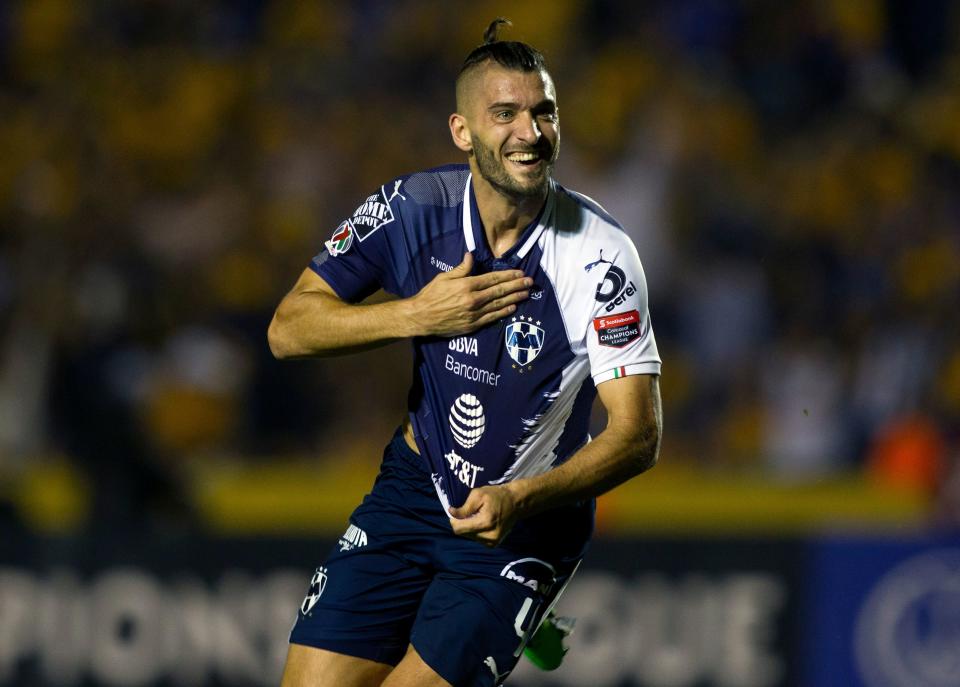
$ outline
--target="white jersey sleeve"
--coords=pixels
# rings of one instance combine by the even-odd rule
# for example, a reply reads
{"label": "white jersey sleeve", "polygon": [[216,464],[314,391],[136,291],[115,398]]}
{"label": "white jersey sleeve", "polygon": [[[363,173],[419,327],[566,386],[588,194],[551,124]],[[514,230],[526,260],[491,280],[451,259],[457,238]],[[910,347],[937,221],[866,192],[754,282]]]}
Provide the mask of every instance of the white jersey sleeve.
{"label": "white jersey sleeve", "polygon": [[595,384],[630,375],[641,374],[660,374],[661,362],[658,352],[649,313],[647,285],[640,259],[630,238],[621,231],[608,233],[607,243],[608,247],[597,259],[594,267],[587,274],[596,275],[590,283],[595,285],[592,315],[586,334],[586,342],[592,378]]}
{"label": "white jersey sleeve", "polygon": [[636,248],[621,226],[595,202],[581,194],[564,189],[557,195],[553,229],[541,237],[541,267],[548,276],[556,294],[570,348],[578,360],[575,376],[572,371],[564,377],[585,379],[588,374],[595,384],[630,375],[645,374],[660,375],[661,364],[650,318],[646,280]]}

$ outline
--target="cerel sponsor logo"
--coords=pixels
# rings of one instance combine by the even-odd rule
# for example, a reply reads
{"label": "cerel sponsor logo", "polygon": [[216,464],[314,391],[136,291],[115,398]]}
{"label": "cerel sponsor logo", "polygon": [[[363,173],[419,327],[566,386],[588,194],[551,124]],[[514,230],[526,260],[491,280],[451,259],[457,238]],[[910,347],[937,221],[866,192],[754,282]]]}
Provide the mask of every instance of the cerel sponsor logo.
{"label": "cerel sponsor logo", "polygon": [[321,566],[316,571],[312,578],[308,592],[300,608],[302,614],[307,615],[319,599],[323,592],[326,586],[328,577],[326,568]]}
{"label": "cerel sponsor logo", "polygon": [[600,264],[610,264],[605,274],[602,282],[596,286],[595,297],[597,302],[606,304],[604,308],[605,312],[611,312],[636,293],[636,288],[633,282],[628,280],[623,270],[615,265],[610,261],[603,259],[601,250],[599,259],[586,265],[584,269],[588,272]]}
{"label": "cerel sponsor logo", "polygon": [[451,407],[448,419],[453,438],[462,448],[470,449],[478,443],[485,430],[485,417],[483,407],[475,396],[471,394],[462,394]]}
{"label": "cerel sponsor logo", "polygon": [[382,186],[380,191],[370,196],[356,209],[351,218],[357,237],[361,242],[377,230],[395,219],[394,214],[386,198]]}
{"label": "cerel sponsor logo", "polygon": [[330,240],[324,243],[330,255],[335,257],[345,253],[349,250],[353,243],[354,231],[350,221],[346,220],[338,226]]}
{"label": "cerel sponsor logo", "polygon": [[444,456],[448,462],[451,470],[462,483],[471,488],[475,486],[477,474],[485,469],[464,459],[453,450]]}
{"label": "cerel sponsor logo", "polygon": [[619,348],[625,346],[640,337],[640,317],[637,309],[623,313],[593,319],[594,328],[597,332],[600,345]]}
{"label": "cerel sponsor logo", "polygon": [[509,355],[516,363],[522,366],[529,364],[538,356],[542,349],[546,332],[539,325],[539,320],[534,325],[532,317],[525,318],[520,316],[512,318],[512,322],[505,328],[505,344]]}

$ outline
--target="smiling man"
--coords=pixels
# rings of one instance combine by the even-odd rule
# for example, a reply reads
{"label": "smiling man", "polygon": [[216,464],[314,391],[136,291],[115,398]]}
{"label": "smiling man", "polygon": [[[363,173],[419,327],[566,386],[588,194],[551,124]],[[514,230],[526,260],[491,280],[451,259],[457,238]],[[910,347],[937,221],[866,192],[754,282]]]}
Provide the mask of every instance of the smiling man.
{"label": "smiling man", "polygon": [[[342,538],[314,574],[291,635],[283,686],[492,686],[505,679],[579,564],[593,528],[594,498],[655,464],[660,442],[659,358],[648,313],[646,284],[637,252],[619,225],[595,202],[556,183],[551,176],[560,141],[556,91],[539,52],[524,43],[497,40],[500,18],[487,29],[484,43],[467,56],[456,83],[457,111],[448,121],[453,143],[468,156],[468,165],[453,165],[396,178],[375,191],[335,231],[278,308],[269,331],[270,347],[278,358],[336,355],[413,337],[415,369],[407,416],[384,452],[380,477],[351,517]],[[608,413],[608,426],[591,441],[588,430],[591,405],[598,394]],[[360,301],[381,288],[399,297],[390,302],[363,306]]]}

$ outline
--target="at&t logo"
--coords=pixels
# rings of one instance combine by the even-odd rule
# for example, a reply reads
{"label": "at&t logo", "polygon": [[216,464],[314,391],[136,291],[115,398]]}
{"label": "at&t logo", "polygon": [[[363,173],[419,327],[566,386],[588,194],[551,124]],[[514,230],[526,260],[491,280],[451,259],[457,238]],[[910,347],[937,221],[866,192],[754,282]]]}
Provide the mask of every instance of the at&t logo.
{"label": "at&t logo", "polygon": [[448,418],[449,424],[453,438],[461,447],[469,449],[477,444],[485,431],[485,417],[483,407],[475,396],[471,394],[462,394],[451,407]]}

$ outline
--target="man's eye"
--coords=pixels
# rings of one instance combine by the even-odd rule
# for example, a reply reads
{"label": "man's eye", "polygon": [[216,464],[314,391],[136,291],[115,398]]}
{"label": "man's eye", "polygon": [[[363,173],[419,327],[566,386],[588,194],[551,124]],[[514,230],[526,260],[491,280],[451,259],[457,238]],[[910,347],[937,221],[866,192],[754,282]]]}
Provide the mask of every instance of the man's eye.
{"label": "man's eye", "polygon": [[495,114],[495,117],[500,120],[507,121],[513,117],[513,113],[510,111],[500,111]]}
{"label": "man's eye", "polygon": [[541,113],[538,117],[540,120],[548,122],[553,123],[557,122],[558,118],[557,113]]}

